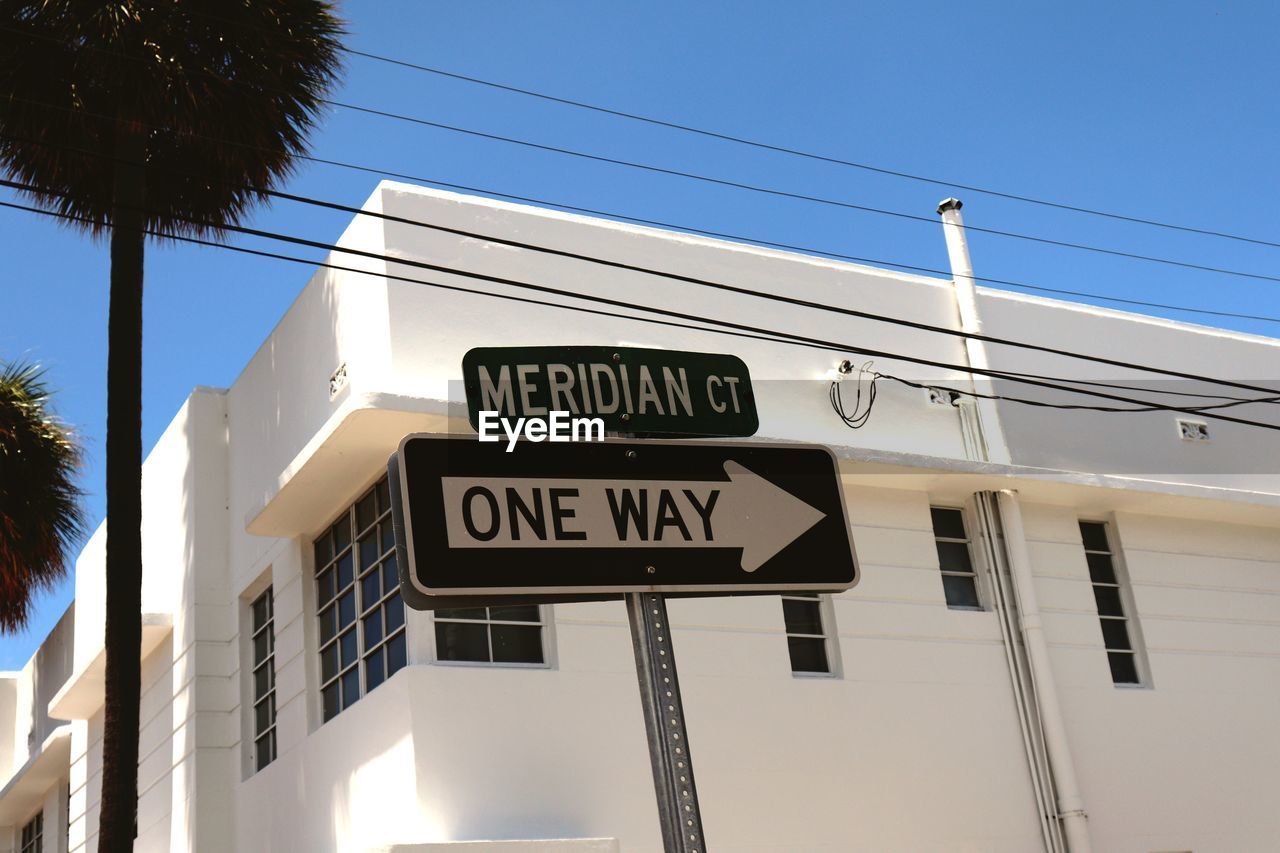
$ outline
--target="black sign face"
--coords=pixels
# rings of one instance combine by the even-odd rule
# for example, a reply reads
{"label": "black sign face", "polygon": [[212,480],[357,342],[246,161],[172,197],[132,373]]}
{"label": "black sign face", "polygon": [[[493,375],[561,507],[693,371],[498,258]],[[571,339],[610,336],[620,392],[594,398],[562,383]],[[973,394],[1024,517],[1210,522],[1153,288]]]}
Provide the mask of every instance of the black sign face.
{"label": "black sign face", "polygon": [[820,446],[626,440],[551,444],[520,441],[513,451],[469,437],[416,435],[405,438],[393,462],[399,483],[392,496],[408,559],[401,562],[402,591],[409,606],[430,609],[429,596],[585,595],[646,591],[689,593],[842,590],[855,584],[858,576],[835,457]]}
{"label": "black sign face", "polygon": [[740,358],[730,355],[620,347],[568,346],[564,347],[509,347],[471,349],[462,359],[470,425],[481,431],[480,412],[493,411],[504,417],[545,417],[552,411],[565,411],[572,417],[601,418],[604,431],[639,434],[744,437],[754,435],[759,425],[748,368]]}

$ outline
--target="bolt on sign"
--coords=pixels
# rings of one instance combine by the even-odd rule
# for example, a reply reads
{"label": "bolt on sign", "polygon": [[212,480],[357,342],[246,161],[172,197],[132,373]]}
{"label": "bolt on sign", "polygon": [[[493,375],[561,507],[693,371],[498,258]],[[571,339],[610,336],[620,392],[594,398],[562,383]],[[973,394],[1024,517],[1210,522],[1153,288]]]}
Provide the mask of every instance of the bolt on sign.
{"label": "bolt on sign", "polygon": [[637,434],[746,437],[756,433],[758,420],[748,368],[740,358],[730,355],[624,347],[572,346],[473,348],[463,358],[463,374],[471,426],[480,431],[480,411],[496,411],[500,417],[546,417],[552,411],[566,411],[573,416],[602,418],[605,431]]}
{"label": "bolt on sign", "polygon": [[747,592],[843,590],[855,584],[858,576],[835,457],[824,446],[609,439],[604,442],[553,444],[523,442],[516,454],[470,437],[419,434],[404,439],[392,464],[397,467],[396,516],[402,518],[406,551],[402,588],[411,606],[429,608],[432,596],[567,595],[636,592]]}

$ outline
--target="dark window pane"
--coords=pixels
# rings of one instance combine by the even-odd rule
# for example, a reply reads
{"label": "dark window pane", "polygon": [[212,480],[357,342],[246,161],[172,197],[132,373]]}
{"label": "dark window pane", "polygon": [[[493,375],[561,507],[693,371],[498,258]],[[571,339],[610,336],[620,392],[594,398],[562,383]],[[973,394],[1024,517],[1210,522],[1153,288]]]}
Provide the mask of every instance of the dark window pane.
{"label": "dark window pane", "polygon": [[361,571],[371,567],[377,562],[380,552],[375,530],[368,533],[358,542],[358,549],[360,557],[360,567]]}
{"label": "dark window pane", "polygon": [[362,610],[366,610],[371,606],[377,603],[381,597],[381,577],[379,572],[375,570],[366,575],[361,581],[361,606]]}
{"label": "dark window pane", "polygon": [[339,557],[337,565],[337,586],[340,591],[353,582],[353,559],[352,552],[349,548]]}
{"label": "dark window pane", "polygon": [[382,568],[383,580],[383,589],[384,593],[389,592],[399,586],[399,578],[396,561],[394,557],[390,557],[384,563]]}
{"label": "dark window pane", "polygon": [[320,630],[320,640],[322,644],[331,639],[336,633],[336,618],[337,610],[336,605],[331,605],[320,612],[319,616]]}
{"label": "dark window pane", "polygon": [[318,569],[326,565],[332,557],[331,536],[328,530],[314,543],[314,556],[315,564],[314,568]]}
{"label": "dark window pane", "polygon": [[359,668],[355,667],[341,677],[340,681],[342,685],[343,705],[344,709],[351,706],[360,696],[360,677]]}
{"label": "dark window pane", "polygon": [[1141,684],[1136,667],[1136,657],[1133,653],[1119,652],[1108,652],[1108,661],[1114,684]]}
{"label": "dark window pane", "polygon": [[543,663],[543,658],[540,627],[508,625],[494,625],[491,627],[493,648],[493,661],[498,662],[529,663]]}
{"label": "dark window pane", "polygon": [[341,710],[339,689],[339,684],[335,682],[324,689],[322,694],[323,712],[323,716],[325,721],[329,720]]}
{"label": "dark window pane", "polygon": [[366,691],[371,690],[378,686],[385,678],[384,653],[384,649],[379,649],[371,655],[365,658],[366,684]]}
{"label": "dark window pane", "polygon": [[356,614],[355,592],[352,590],[345,594],[339,599],[338,606],[338,623],[340,628],[346,627],[354,622]]}
{"label": "dark window pane", "polygon": [[1085,550],[1098,551],[1110,551],[1106,533],[1106,527],[1105,523],[1085,522],[1080,522],[1079,526]]}
{"label": "dark window pane", "polygon": [[1102,586],[1094,585],[1093,590],[1099,615],[1110,616],[1124,616],[1119,587]]}
{"label": "dark window pane", "polygon": [[784,620],[787,632],[793,634],[805,634],[822,635],[824,632],[822,628],[820,606],[817,601],[800,601],[789,599],[783,599]]}
{"label": "dark window pane", "polygon": [[318,599],[319,604],[323,605],[329,602],[336,595],[336,570],[331,567],[320,574],[317,581]]}
{"label": "dark window pane", "polygon": [[1093,582],[1108,583],[1117,583],[1111,556],[1104,554],[1086,554],[1090,576]]}
{"label": "dark window pane", "polygon": [[377,514],[375,504],[375,493],[372,491],[359,501],[356,508],[357,526],[357,530],[361,532],[365,531],[377,519]]}
{"label": "dark window pane", "polygon": [[259,738],[256,742],[256,769],[260,770],[267,766],[275,758],[275,734],[274,730]]}
{"label": "dark window pane", "polygon": [[437,622],[435,626],[436,630],[437,652],[441,660],[460,661],[489,661],[487,626],[482,623]]}
{"label": "dark window pane", "polygon": [[269,628],[262,631],[255,636],[252,641],[253,645],[253,660],[255,665],[261,663],[272,652],[272,632]]}
{"label": "dark window pane", "polygon": [[940,567],[943,571],[972,572],[973,568],[967,543],[937,541],[936,546]]}
{"label": "dark window pane", "polygon": [[268,596],[264,595],[254,601],[252,605],[252,624],[255,629],[264,625],[268,617]]}
{"label": "dark window pane", "polygon": [[405,609],[401,596],[397,593],[386,602],[383,607],[385,615],[385,619],[386,633],[390,634],[399,629],[405,623]]}
{"label": "dark window pane", "polygon": [[379,524],[380,538],[380,547],[383,553],[393,550],[394,546],[394,531],[392,521],[389,519]]}
{"label": "dark window pane", "polygon": [[824,639],[788,637],[788,647],[793,672],[820,673],[830,672]]}
{"label": "dark window pane", "polygon": [[407,654],[406,635],[402,632],[388,642],[386,646],[387,662],[387,678],[405,666],[407,662]]}
{"label": "dark window pane", "polygon": [[946,602],[949,607],[977,608],[980,606],[974,578],[970,576],[956,576],[944,575],[943,580]]}
{"label": "dark window pane", "polygon": [[1121,619],[1101,619],[1101,624],[1105,647],[1110,650],[1130,650],[1131,647],[1125,621]]}
{"label": "dark window pane", "polygon": [[358,656],[358,639],[355,629],[350,629],[339,638],[338,645],[340,648],[341,667],[344,669],[354,663]]}
{"label": "dark window pane", "polygon": [[323,649],[321,653],[322,675],[322,680],[327,681],[336,675],[339,670],[338,661],[338,645],[333,643]]}
{"label": "dark window pane", "polygon": [[382,613],[379,608],[363,620],[364,632],[364,639],[365,649],[370,648],[381,642],[383,636],[382,625]]}
{"label": "dark window pane", "polygon": [[478,620],[484,620],[488,618],[487,612],[487,608],[482,607],[478,608],[460,608],[440,609],[435,611],[436,618],[455,619]]}
{"label": "dark window pane", "polygon": [[274,697],[274,693],[261,700],[254,708],[255,732],[263,732],[273,724],[275,719]]}
{"label": "dark window pane", "polygon": [[345,515],[337,521],[332,529],[334,540],[334,553],[340,552],[341,550],[349,545],[351,540],[350,521],[348,516]]}
{"label": "dark window pane", "polygon": [[967,538],[964,526],[962,512],[957,509],[931,507],[931,513],[934,532],[936,537],[963,539]]}
{"label": "dark window pane", "polygon": [[378,483],[375,489],[377,500],[377,510],[379,514],[385,512],[390,508],[389,489],[388,481],[385,479]]}
{"label": "dark window pane", "polygon": [[274,671],[272,666],[268,665],[263,665],[254,672],[253,676],[255,696],[263,696],[274,687]]}
{"label": "dark window pane", "polygon": [[516,606],[489,607],[490,618],[494,620],[532,622],[536,623],[540,621],[538,605],[520,605]]}

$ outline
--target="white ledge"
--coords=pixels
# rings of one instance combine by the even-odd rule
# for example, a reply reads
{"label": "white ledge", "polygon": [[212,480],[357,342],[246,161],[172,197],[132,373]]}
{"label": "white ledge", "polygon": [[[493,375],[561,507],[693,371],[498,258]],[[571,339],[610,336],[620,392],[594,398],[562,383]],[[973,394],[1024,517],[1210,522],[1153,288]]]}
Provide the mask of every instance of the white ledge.
{"label": "white ledge", "polygon": [[[104,703],[106,657],[105,648],[100,650],[88,663],[73,673],[49,702],[48,713],[51,718],[62,720],[86,720],[92,717]],[[141,615],[142,635],[140,658],[144,659],[153,652],[172,630],[173,622],[171,614],[145,613]]]}
{"label": "white ledge", "polygon": [[62,725],[54,729],[46,738],[40,747],[0,790],[0,825],[15,825],[29,817],[43,803],[46,793],[66,772],[69,766],[71,731],[71,725]]}

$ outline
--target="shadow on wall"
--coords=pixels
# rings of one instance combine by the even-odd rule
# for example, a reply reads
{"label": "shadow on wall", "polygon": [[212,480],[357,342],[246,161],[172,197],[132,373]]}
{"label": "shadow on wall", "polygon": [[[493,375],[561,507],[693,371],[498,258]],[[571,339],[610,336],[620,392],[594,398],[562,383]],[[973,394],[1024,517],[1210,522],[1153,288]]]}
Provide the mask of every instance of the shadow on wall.
{"label": "shadow on wall", "polygon": [[75,616],[75,605],[74,600],[36,652],[32,678],[32,703],[28,742],[28,754],[34,754],[52,731],[65,721],[53,719],[48,714],[48,706],[53,697],[72,674],[73,664]]}

